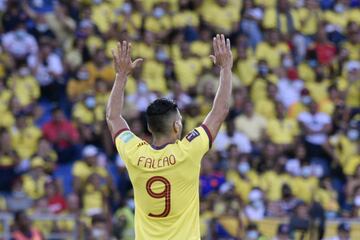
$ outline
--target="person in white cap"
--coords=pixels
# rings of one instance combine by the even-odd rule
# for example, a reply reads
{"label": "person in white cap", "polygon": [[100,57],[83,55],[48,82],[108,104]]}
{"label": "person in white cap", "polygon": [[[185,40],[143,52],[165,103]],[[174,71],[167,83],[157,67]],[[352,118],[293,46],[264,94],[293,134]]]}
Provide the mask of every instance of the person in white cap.
{"label": "person in white cap", "polygon": [[115,186],[109,173],[105,167],[99,165],[98,162],[99,151],[94,145],[88,145],[84,147],[82,153],[83,159],[79,161],[75,162],[72,170],[73,178],[73,188],[75,192],[79,194],[83,188],[84,184],[91,175],[95,173],[101,176],[101,177],[109,188],[111,189],[112,193],[116,194],[117,192]]}

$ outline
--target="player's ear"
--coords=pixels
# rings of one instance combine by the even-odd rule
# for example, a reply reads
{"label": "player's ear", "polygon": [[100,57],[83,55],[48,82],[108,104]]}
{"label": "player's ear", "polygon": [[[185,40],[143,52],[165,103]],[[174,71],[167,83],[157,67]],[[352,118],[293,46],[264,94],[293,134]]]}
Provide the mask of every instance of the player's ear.
{"label": "player's ear", "polygon": [[147,124],[147,128],[150,133],[152,134],[152,131],[149,125],[150,124]]}
{"label": "player's ear", "polygon": [[175,133],[179,133],[181,130],[181,124],[179,120],[175,120],[177,121],[174,121],[174,125],[173,125]]}

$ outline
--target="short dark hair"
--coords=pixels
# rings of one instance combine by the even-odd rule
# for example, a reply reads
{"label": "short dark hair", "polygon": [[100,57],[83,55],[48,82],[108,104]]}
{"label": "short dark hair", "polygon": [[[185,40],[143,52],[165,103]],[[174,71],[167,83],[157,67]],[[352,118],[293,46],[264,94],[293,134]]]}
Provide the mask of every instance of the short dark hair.
{"label": "short dark hair", "polygon": [[158,134],[164,134],[168,133],[169,129],[169,121],[168,121],[170,117],[177,113],[178,109],[178,107],[176,103],[172,100],[165,98],[161,98],[152,102],[148,107],[146,111],[146,119],[149,127],[153,133]]}

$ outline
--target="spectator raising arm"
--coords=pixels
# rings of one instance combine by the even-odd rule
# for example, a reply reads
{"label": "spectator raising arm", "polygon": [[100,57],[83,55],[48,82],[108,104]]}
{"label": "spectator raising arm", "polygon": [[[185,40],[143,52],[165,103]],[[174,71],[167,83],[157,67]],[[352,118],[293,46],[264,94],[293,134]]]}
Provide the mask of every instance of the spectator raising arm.
{"label": "spectator raising arm", "polygon": [[127,42],[123,40],[122,45],[119,41],[117,45],[117,50],[112,50],[113,59],[114,63],[114,67],[116,74],[115,81],[108,101],[106,111],[106,115],[107,123],[113,139],[116,137],[117,133],[123,129],[129,128],[127,123],[122,116],[123,105],[124,101],[124,93],[127,77],[132,71],[143,59],[139,58],[131,62],[131,43],[127,43]]}
{"label": "spectator raising arm", "polygon": [[219,33],[213,40],[214,55],[210,56],[214,63],[221,68],[220,75],[220,83],[214,100],[213,105],[211,110],[204,121],[203,124],[208,127],[212,137],[215,138],[219,130],[221,125],[225,119],[228,113],[230,106],[231,97],[232,89],[232,74],[231,70],[233,65],[233,60],[230,43],[230,39],[226,39],[226,43],[223,33],[220,37]]}

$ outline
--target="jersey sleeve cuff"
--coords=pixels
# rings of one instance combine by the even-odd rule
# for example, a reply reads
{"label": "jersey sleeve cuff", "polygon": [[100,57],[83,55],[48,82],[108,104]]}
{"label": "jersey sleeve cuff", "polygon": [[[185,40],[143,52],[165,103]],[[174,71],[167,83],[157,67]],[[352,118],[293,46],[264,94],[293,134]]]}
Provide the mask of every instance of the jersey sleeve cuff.
{"label": "jersey sleeve cuff", "polygon": [[113,138],[113,141],[114,143],[117,137],[118,136],[125,131],[129,131],[129,128],[125,128],[118,130],[115,134]]}
{"label": "jersey sleeve cuff", "polygon": [[208,128],[205,124],[202,124],[201,127],[203,128],[207,135],[209,139],[209,149],[211,149],[213,141],[213,137],[212,137],[211,133]]}

